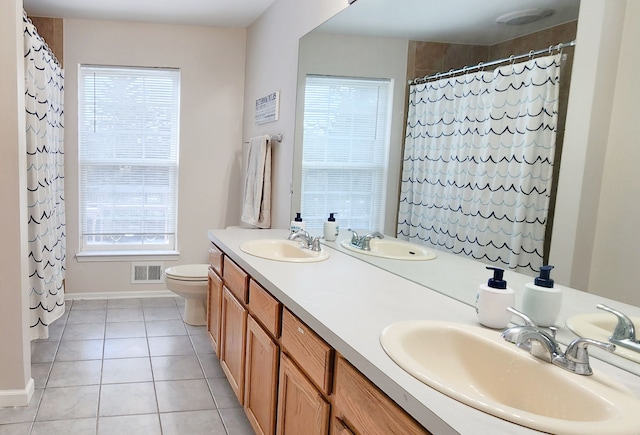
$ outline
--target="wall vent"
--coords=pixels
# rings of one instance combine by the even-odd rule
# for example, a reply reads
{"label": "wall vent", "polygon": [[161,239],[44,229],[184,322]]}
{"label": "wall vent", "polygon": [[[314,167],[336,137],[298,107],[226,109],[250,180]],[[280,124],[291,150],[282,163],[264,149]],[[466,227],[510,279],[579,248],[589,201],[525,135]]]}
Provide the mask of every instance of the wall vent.
{"label": "wall vent", "polygon": [[164,283],[163,263],[132,263],[131,274],[131,284],[144,283]]}

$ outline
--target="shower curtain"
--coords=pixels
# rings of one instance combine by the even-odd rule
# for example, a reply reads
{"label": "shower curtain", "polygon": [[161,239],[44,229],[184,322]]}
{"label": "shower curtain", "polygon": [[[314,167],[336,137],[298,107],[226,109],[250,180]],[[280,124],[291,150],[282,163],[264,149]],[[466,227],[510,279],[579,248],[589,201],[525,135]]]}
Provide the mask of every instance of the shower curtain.
{"label": "shower curtain", "polygon": [[30,325],[31,339],[48,338],[48,326],[64,313],[64,284],[66,251],[64,189],[63,107],[64,74],[59,64],[37,32],[35,27],[25,15],[23,19],[24,25],[25,94],[27,151],[28,257],[29,270],[28,287],[30,302]]}
{"label": "shower curtain", "polygon": [[543,248],[550,194],[556,132],[561,53],[504,66],[492,71],[481,71],[411,86],[402,174],[397,237],[529,274],[543,265]]}

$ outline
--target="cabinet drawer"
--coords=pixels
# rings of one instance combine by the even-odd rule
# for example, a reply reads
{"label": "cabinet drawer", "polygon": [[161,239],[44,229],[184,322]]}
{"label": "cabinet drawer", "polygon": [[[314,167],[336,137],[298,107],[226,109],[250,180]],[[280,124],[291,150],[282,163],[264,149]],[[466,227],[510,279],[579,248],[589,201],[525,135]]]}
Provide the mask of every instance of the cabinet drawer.
{"label": "cabinet drawer", "polygon": [[226,256],[224,256],[223,263],[223,280],[225,285],[229,290],[241,303],[246,304],[248,295],[248,285],[249,277],[242,269]]}
{"label": "cabinet drawer", "polygon": [[318,388],[326,394],[330,394],[331,384],[333,349],[313,331],[309,328],[289,311],[286,308],[283,313],[283,320],[281,344],[288,353],[306,373],[310,380],[314,382]]}
{"label": "cabinet drawer", "polygon": [[419,424],[393,401],[367,379],[342,357],[337,357],[335,373],[334,428],[343,430],[335,433],[358,433],[370,435],[405,434],[426,435],[430,433]]}
{"label": "cabinet drawer", "polygon": [[278,338],[280,334],[281,316],[282,306],[280,302],[270,295],[267,291],[254,281],[250,279],[249,290],[249,310],[252,314],[265,328],[274,338]]}
{"label": "cabinet drawer", "polygon": [[209,248],[209,262],[213,270],[221,277],[223,276],[223,252],[216,246],[212,243],[210,243]]}

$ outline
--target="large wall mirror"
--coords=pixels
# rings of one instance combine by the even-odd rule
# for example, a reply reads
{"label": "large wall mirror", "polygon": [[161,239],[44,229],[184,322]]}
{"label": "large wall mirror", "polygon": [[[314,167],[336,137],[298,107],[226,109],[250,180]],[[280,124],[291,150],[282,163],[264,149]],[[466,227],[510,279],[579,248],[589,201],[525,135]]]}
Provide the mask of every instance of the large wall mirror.
{"label": "large wall mirror", "polygon": [[[496,18],[514,12],[514,3],[504,0],[473,2],[462,0],[443,2],[416,0],[359,0],[305,36],[300,41],[293,183],[292,213],[301,210],[300,184],[302,169],[304,110],[306,80],[309,75],[369,78],[390,78],[394,84],[391,98],[392,115],[389,127],[390,144],[385,194],[384,233],[392,236],[396,234],[400,177],[407,108],[407,80],[413,78],[519,54],[575,39],[580,0],[529,0],[517,3],[517,10],[551,9],[554,13],[540,20],[518,25],[496,24]],[[473,296],[468,292],[457,292],[456,288],[467,288],[470,284],[463,273],[457,276],[439,274],[436,265],[401,264],[355,254],[363,260],[436,290],[469,304],[473,304]],[[566,112],[569,87],[568,79],[562,87],[564,104],[560,109]],[[527,18],[515,16],[515,20],[527,21]],[[556,226],[552,231],[563,231],[563,227]],[[571,71],[568,67],[565,76],[570,77]],[[604,295],[615,300],[614,295]],[[572,49],[565,53],[572,56]],[[558,139],[562,142],[562,130]],[[352,252],[342,249],[347,255]]]}

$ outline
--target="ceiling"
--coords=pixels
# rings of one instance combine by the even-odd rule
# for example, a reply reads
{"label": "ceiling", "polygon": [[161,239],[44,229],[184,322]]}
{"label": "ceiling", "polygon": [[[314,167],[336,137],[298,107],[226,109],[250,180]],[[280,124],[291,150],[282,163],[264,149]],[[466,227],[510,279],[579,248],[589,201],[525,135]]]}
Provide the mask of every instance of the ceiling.
{"label": "ceiling", "polygon": [[[578,19],[579,0],[394,0],[358,0],[317,29],[323,32],[370,36],[392,37],[416,40],[465,44],[491,45]],[[519,25],[496,24],[496,18],[508,13],[533,9],[551,9],[555,12],[550,16],[534,23]]]}
{"label": "ceiling", "polygon": [[[577,19],[580,0],[369,0],[358,0],[318,29],[333,33],[369,35],[458,43],[490,45]],[[23,0],[25,9],[30,16],[146,22],[223,27],[248,27],[277,0]],[[498,16],[517,10],[540,9],[554,9],[553,15],[535,23],[518,26],[497,25],[495,21]]]}
{"label": "ceiling", "polygon": [[23,0],[25,10],[29,16],[127,21],[222,27],[247,27],[255,21],[276,0]]}

